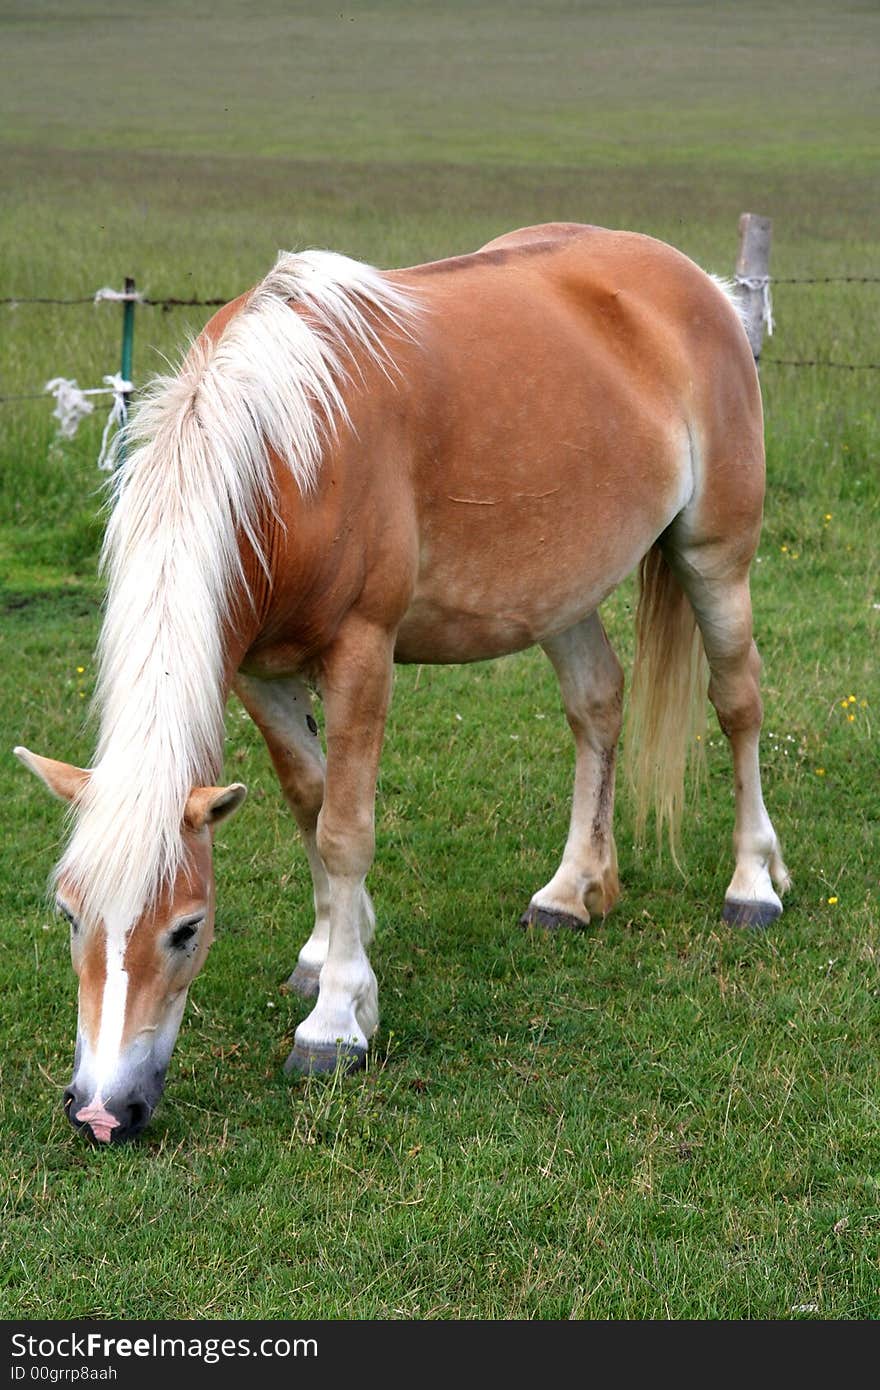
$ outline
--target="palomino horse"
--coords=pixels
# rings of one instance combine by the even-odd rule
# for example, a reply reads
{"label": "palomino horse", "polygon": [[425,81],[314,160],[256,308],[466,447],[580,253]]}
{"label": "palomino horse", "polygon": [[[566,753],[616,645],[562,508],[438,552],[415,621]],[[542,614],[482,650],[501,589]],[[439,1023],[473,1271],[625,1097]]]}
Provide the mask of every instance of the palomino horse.
{"label": "palomino horse", "polygon": [[[159,1097],[190,984],[207,955],[214,927],[213,830],[245,797],[243,785],[219,786],[227,693],[233,688],[261,730],[304,841],[314,883],[315,923],[290,982],[316,1004],[296,1031],[290,1067],[321,1070],[362,1063],[378,1019],[377,983],[367,955],[375,918],[364,882],[374,854],[374,797],[394,662],[455,663],[492,658],[540,643],[555,668],[577,750],[571,827],[559,868],[528,904],[526,924],[580,928],[612,909],[619,892],[612,823],[615,753],[621,723],[622,673],[596,612],[603,599],[638,566],[641,580],[634,696],[642,796],[673,829],[680,814],[691,705],[705,710],[701,644],[709,663],[709,693],[733,752],[735,794],[735,869],[723,903],[726,921],[759,926],[778,916],[787,875],[760,788],[758,744],[762,714],[748,572],[758,542],[764,489],[762,411],[754,362],[735,308],[722,287],[675,250],[644,236],[556,223],[509,234],[473,254],[384,274],[331,253],[283,254],[263,283],[217,313],[175,377],[156,383],[138,410],[105,541],[108,600],[100,644],[100,741],[91,771],[16,750],[53,793],[73,804],[74,830],[56,873],[57,905],[70,923],[73,964],[80,980],[76,1068],[64,1101],[71,1121],[100,1141],[126,1139],[143,1129]],[[307,682],[318,685],[326,717],[326,764],[320,748]]]}

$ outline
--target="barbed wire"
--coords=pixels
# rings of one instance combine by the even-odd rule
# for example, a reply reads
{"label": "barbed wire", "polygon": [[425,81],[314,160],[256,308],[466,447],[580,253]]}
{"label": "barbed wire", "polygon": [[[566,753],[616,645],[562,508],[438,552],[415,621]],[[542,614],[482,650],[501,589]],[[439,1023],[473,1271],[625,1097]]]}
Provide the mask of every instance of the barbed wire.
{"label": "barbed wire", "polygon": [[847,283],[852,284],[875,284],[880,283],[880,276],[844,275],[846,276],[800,277],[770,277],[772,284],[805,285]]}
{"label": "barbed wire", "polygon": [[816,359],[788,359],[771,357],[767,358],[761,357],[760,366],[775,365],[795,367],[829,368],[853,371],[880,370],[880,363],[846,363]]}
{"label": "barbed wire", "polygon": [[[136,301],[138,304],[165,309],[181,307],[222,307],[236,297],[203,299],[171,297],[160,299],[137,295]],[[22,305],[43,305],[72,306],[95,303],[94,295],[84,297],[64,298],[14,296],[0,298],[0,304],[15,307]]]}
{"label": "barbed wire", "polygon": [[[759,366],[781,366],[797,368],[826,368],[839,370],[858,371],[880,370],[880,363],[848,363],[815,359],[791,359],[771,357],[761,357]],[[29,393],[0,395],[0,405],[46,399],[47,392]]]}
{"label": "barbed wire", "polygon": [[0,303],[16,307],[22,304],[78,305],[94,303],[94,294],[85,297],[69,298],[35,297],[17,296],[4,297]]}
{"label": "barbed wire", "polygon": [[[880,284],[880,275],[834,275],[829,276],[795,277],[769,276],[771,285],[875,284]],[[170,296],[161,298],[137,295],[137,302],[143,305],[167,310],[186,307],[222,307],[237,296],[204,298]],[[92,295],[77,297],[53,297],[9,296],[0,298],[0,304],[9,306],[32,305],[74,306],[94,303],[96,297]]]}
{"label": "barbed wire", "polygon": [[202,300],[194,298],[177,298],[153,299],[145,296],[142,302],[150,307],[159,307],[166,311],[172,308],[183,307],[222,307],[231,301],[236,296],[231,296],[227,298],[215,298]]}
{"label": "barbed wire", "polygon": [[[824,368],[853,371],[880,370],[880,363],[846,363],[816,359],[803,359],[767,358],[761,357],[759,366],[782,366],[798,368]],[[0,405],[46,399],[46,392],[0,395]]]}

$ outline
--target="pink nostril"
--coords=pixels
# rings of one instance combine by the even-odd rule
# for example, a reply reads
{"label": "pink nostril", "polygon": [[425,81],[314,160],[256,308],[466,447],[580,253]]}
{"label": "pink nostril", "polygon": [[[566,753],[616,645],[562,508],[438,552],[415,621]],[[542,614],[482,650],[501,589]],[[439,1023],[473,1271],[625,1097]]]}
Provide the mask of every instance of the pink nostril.
{"label": "pink nostril", "polygon": [[100,1101],[81,1108],[75,1115],[77,1122],[88,1125],[95,1139],[100,1142],[105,1143],[110,1141],[113,1129],[119,1127],[120,1121],[107,1110]]}

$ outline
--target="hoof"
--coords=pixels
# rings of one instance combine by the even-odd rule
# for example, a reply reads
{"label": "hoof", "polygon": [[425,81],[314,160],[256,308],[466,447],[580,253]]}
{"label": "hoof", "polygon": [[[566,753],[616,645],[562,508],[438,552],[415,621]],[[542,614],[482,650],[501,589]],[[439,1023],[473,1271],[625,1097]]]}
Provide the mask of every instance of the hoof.
{"label": "hoof", "polygon": [[297,994],[303,998],[308,999],[317,997],[319,992],[319,985],[320,971],[298,964],[286,982],[285,990]]}
{"label": "hoof", "polygon": [[764,929],[781,915],[781,907],[772,902],[748,901],[725,899],[723,909],[723,920],[729,925],[745,928]]}
{"label": "hoof", "polygon": [[550,931],[564,930],[581,931],[586,930],[589,925],[589,920],[583,920],[571,914],[541,907],[537,905],[530,905],[519,921],[519,926],[525,929],[536,927]]}
{"label": "hoof", "polygon": [[366,1049],[353,1043],[340,1042],[336,1043],[323,1043],[303,1044],[296,1042],[284,1065],[285,1074],[290,1074],[297,1071],[304,1074],[319,1073],[334,1073],[338,1067],[346,1073],[354,1072],[364,1067],[366,1063]]}

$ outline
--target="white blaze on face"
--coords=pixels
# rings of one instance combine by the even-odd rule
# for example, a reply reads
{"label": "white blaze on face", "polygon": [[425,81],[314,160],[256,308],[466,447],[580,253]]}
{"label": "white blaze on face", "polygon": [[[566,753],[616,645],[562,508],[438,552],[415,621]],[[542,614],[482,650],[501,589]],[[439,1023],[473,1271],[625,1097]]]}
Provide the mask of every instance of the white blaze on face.
{"label": "white blaze on face", "polygon": [[121,1047],[124,1030],[129,978],[124,966],[128,930],[119,930],[116,924],[108,924],[105,941],[106,957],[105,978],[102,995],[98,1037],[93,1048],[81,1034],[82,1052],[77,1078],[92,1094],[90,1101],[76,1112],[75,1117],[79,1122],[89,1124],[96,1139],[106,1142],[121,1121],[107,1110],[107,1104],[112,1098],[114,1090],[120,1090]]}
{"label": "white blaze on face", "polygon": [[128,983],[128,975],[124,968],[126,940],[118,941],[108,935],[106,943],[106,975],[102,999],[99,1034],[95,1056],[96,1084],[98,1092],[104,1094],[118,1069],[124,1025]]}

